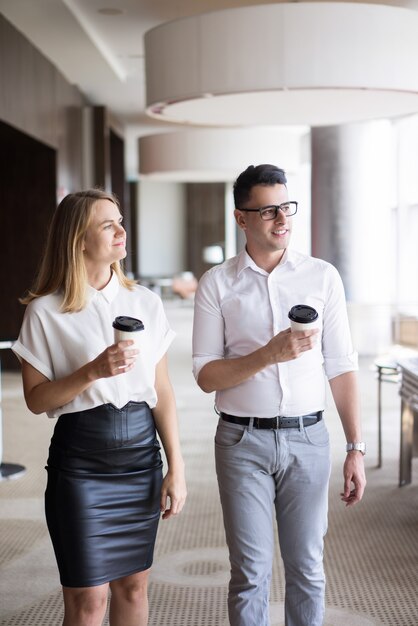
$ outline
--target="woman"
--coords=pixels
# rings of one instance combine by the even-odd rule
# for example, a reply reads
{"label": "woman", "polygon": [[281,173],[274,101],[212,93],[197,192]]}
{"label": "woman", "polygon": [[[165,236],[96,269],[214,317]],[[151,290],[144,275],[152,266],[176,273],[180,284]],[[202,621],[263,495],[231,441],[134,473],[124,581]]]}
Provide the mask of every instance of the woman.
{"label": "woman", "polygon": [[[109,586],[111,591],[110,622],[112,626],[145,626],[148,618],[147,583],[160,513],[165,520],[181,511],[186,497],[183,460],[180,451],[175,402],[168,374],[166,352],[175,334],[169,327],[160,299],[152,292],[126,278],[119,263],[126,255],[126,237],[118,204],[113,195],[95,189],[67,195],[59,205],[53,217],[39,273],[33,288],[22,302],[28,305],[19,337],[13,348],[21,361],[25,401],[32,412],[58,418],[51,442],[47,467],[48,479],[45,497],[46,518],[60,573],[65,611],[63,626],[100,626],[105,615]],[[115,317],[124,315],[140,319],[144,323],[139,350],[133,349],[134,341],[114,342],[112,323]],[[156,428],[166,453],[168,469],[163,481],[161,459]]]}

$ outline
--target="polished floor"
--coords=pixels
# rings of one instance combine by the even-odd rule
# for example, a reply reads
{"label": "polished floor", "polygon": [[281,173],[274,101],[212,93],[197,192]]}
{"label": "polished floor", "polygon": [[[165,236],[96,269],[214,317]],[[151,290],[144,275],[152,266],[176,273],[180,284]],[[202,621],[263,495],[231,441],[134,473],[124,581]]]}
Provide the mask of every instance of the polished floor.
{"label": "polished floor", "polygon": [[[325,562],[327,576],[326,613],[325,626],[418,626],[418,459],[413,460],[413,484],[398,488],[400,422],[400,402],[396,383],[383,386],[383,468],[376,469],[377,449],[376,419],[377,385],[370,358],[361,361],[360,377],[365,438],[368,443],[367,465],[368,487],[363,503],[352,509],[345,509],[339,498],[344,442],[341,426],[331,401],[326,417],[332,440],[333,464],[329,501],[330,507]],[[187,467],[189,498],[181,517],[160,524],[150,588],[150,626],[227,626],[226,609],[226,589],[228,577],[228,562],[215,477],[212,444],[216,421],[212,396],[203,394],[196,386],[191,373],[191,333],[192,309],[189,303],[167,301],[166,307],[169,318],[178,336],[170,351],[170,367],[177,398],[183,449]],[[44,464],[53,423],[44,416],[30,415],[22,399],[20,378],[17,374],[3,373],[3,407],[4,462],[19,463],[27,467],[25,475],[14,480],[0,482],[0,626],[59,626],[62,618],[61,596],[56,567],[43,516]],[[271,626],[283,626],[284,578],[277,546],[271,591]]]}

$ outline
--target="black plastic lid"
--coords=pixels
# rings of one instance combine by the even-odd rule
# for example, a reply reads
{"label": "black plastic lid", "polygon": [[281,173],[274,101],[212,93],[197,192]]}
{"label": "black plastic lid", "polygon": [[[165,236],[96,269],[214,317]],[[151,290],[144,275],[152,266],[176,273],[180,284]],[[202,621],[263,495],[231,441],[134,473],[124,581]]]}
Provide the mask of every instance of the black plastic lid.
{"label": "black plastic lid", "polygon": [[288,317],[293,321],[300,323],[310,323],[314,321],[318,318],[318,314],[316,310],[312,307],[308,305],[303,305],[299,304],[292,307],[289,312]]}
{"label": "black plastic lid", "polygon": [[144,330],[144,325],[142,321],[138,319],[132,317],[126,316],[119,316],[115,318],[115,319],[112,325],[116,329],[127,332],[133,332],[137,331]]}

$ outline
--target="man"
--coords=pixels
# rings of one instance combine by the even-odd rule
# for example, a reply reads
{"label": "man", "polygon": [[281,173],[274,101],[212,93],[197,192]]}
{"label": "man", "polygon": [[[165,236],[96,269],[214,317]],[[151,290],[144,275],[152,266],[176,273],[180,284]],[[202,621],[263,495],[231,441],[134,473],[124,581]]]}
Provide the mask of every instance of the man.
{"label": "man", "polygon": [[[196,294],[193,339],[193,361],[196,380],[205,392],[216,391],[216,406],[220,416],[215,439],[216,468],[231,566],[228,605],[231,626],[269,626],[269,592],[274,547],[273,510],[277,519],[281,552],[286,575],[285,626],[321,626],[324,614],[323,540],[327,526],[327,506],[330,465],[329,438],[322,414],[325,404],[325,374],[328,379],[347,441],[342,499],[348,507],[361,500],[365,486],[363,456],[365,446],[361,439],[355,353],[352,348],[342,282],[335,268],[326,262],[289,250],[293,216],[297,210],[297,203],[289,201],[284,171],[272,165],[248,166],[234,184],[235,220],[246,236],[246,249],[235,257],[211,269],[202,277]],[[319,313],[319,328],[315,330],[290,331],[288,312],[296,304],[308,304]]]}

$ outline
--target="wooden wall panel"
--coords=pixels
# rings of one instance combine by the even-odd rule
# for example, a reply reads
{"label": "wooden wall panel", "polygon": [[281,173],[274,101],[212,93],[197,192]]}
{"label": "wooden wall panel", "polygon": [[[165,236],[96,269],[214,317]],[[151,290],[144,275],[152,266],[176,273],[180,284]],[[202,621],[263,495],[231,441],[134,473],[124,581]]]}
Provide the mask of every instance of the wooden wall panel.
{"label": "wooden wall panel", "polygon": [[56,127],[57,169],[57,177],[58,183],[64,190],[71,191],[75,191],[81,189],[83,182],[83,158],[81,143],[83,129],[82,124],[82,119],[83,107],[78,104],[73,102],[73,87],[64,80],[60,74],[55,74],[55,91],[56,113],[55,119]]}
{"label": "wooden wall panel", "polygon": [[[24,294],[31,284],[40,260],[48,226],[56,204],[55,196],[56,180],[56,155],[53,149],[0,122],[0,206],[0,231],[2,235],[2,244],[0,248],[0,281],[1,287],[0,340],[12,340],[17,339],[25,307],[18,302],[18,298]],[[2,363],[5,368],[18,368],[17,359],[9,350],[2,353]]]}
{"label": "wooden wall panel", "polygon": [[128,183],[129,203],[130,210],[129,215],[129,231],[130,235],[128,244],[129,266],[130,270],[136,278],[140,274],[139,269],[138,238],[138,199],[139,193],[137,180]]}
{"label": "wooden wall panel", "polygon": [[[82,94],[62,76],[53,64],[0,14],[0,176],[1,228],[3,233],[7,233],[6,242],[0,249],[0,257],[2,293],[0,313],[0,338],[13,340],[17,335],[24,309],[16,300],[30,285],[37,267],[49,220],[58,198],[82,188],[84,182],[83,171],[83,138],[82,110],[89,104]],[[105,107],[93,107],[94,132],[93,153],[94,185],[111,189],[111,173],[109,132],[110,124]],[[117,170],[118,186],[123,187]]]}
{"label": "wooden wall panel", "polygon": [[127,272],[133,272],[132,259],[131,253],[132,247],[132,237],[130,211],[131,211],[128,185],[125,179],[125,167],[124,140],[110,128],[109,136],[110,156],[110,168],[111,188],[112,192],[116,195],[120,203],[121,211],[124,217],[124,227],[127,233],[127,247],[128,253],[125,262],[125,268]]}
{"label": "wooden wall panel", "polygon": [[[82,141],[81,110],[86,100],[28,40],[0,14],[0,226],[3,236],[0,251],[0,282],[2,286],[0,314],[0,339],[16,339],[25,309],[17,300],[30,286],[39,263],[47,228],[56,204],[57,196],[80,189],[82,185]],[[9,350],[2,354],[3,367],[18,367],[18,362]]]}
{"label": "wooden wall panel", "polygon": [[86,101],[77,88],[69,84],[52,63],[48,60],[20,33],[0,14],[0,120],[20,130],[28,135],[57,150],[58,186],[71,191],[81,188],[81,164],[82,160],[81,123],[74,126],[74,109],[80,111]]}
{"label": "wooden wall panel", "polygon": [[225,185],[221,183],[194,183],[186,185],[187,203],[187,267],[199,278],[211,266],[203,261],[202,255],[204,247],[212,245],[224,245],[225,239]]}

